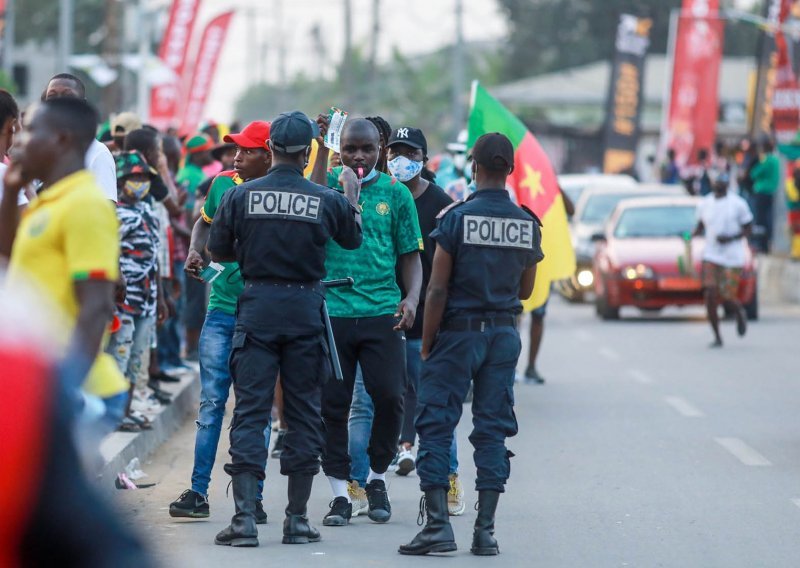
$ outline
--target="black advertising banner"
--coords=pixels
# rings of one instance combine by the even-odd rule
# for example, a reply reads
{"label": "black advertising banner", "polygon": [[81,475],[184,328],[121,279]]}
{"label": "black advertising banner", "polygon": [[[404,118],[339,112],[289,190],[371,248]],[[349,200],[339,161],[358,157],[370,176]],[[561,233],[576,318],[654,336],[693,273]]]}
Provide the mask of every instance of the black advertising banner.
{"label": "black advertising banner", "polygon": [[[772,136],[773,104],[777,74],[778,55],[776,49],[774,32],[770,30],[764,30],[760,33],[757,74],[751,104],[749,130],[751,139],[759,140]],[[765,16],[768,21],[768,25],[773,28],[781,23],[780,18],[782,0],[769,0],[765,5]]]}
{"label": "black advertising banner", "polygon": [[637,148],[640,130],[640,120],[643,101],[643,78],[645,57],[650,43],[650,32],[653,20],[641,18],[627,14],[621,14],[616,41],[616,53],[612,71],[607,106],[605,125],[603,170],[607,173],[618,173],[632,170],[635,165]]}

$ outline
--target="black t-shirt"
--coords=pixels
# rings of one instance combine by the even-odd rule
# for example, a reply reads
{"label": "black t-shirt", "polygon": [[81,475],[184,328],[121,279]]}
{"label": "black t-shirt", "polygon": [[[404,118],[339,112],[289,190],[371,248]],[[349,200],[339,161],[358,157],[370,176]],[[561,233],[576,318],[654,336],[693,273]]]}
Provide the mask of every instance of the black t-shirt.
{"label": "black t-shirt", "polygon": [[[423,277],[418,308],[414,325],[405,335],[410,339],[418,339],[422,337],[423,319],[425,297],[432,270],[432,266],[435,249],[435,241],[429,237],[436,226],[436,217],[442,209],[450,205],[453,201],[442,188],[431,182],[425,191],[415,200],[420,228],[424,243],[424,249],[420,255],[422,266]],[[398,265],[397,272],[397,280],[404,297],[405,295],[401,271]]]}

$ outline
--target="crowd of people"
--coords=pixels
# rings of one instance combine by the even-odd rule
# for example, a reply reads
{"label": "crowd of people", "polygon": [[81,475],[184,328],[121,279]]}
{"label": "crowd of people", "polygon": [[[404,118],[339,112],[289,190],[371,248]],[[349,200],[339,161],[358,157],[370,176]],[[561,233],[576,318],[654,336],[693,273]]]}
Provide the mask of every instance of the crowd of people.
{"label": "crowd of people", "polygon": [[[757,251],[765,254],[771,252],[774,236],[775,200],[781,194],[779,190],[782,177],[780,160],[773,142],[769,138],[756,143],[744,138],[735,148],[720,142],[716,144],[713,152],[708,149],[698,149],[695,163],[685,166],[679,166],[675,151],[669,148],[666,161],[660,166],[659,177],[661,182],[668,184],[683,184],[691,195],[705,196],[713,193],[713,180],[722,172],[730,178],[732,190],[742,197],[748,204],[754,216],[750,244]],[[795,190],[794,173],[787,177],[785,196],[789,217],[789,228],[793,242],[800,237],[800,225],[796,214],[800,207],[800,199]],[[800,249],[793,251],[793,257],[800,258]]]}
{"label": "crowd of people", "polygon": [[[57,372],[70,411],[102,433],[151,429],[153,416],[172,401],[165,383],[176,382],[198,362],[201,387],[191,484],[169,507],[171,517],[209,517],[208,490],[230,390],[236,394],[227,472],[232,478],[236,515],[214,542],[234,546],[258,545],[256,525],[267,522],[262,493],[273,425],[279,430],[272,451],[290,481],[283,542],[308,543],[321,538],[305,514],[312,481],[321,464],[333,496],[323,526],[345,526],[357,514],[383,524],[393,516],[386,481],[387,471],[403,476],[418,468],[428,524],[400,553],[422,554],[456,549],[447,515],[462,515],[466,508],[454,431],[472,383],[479,513],[471,552],[487,556],[500,551],[493,536],[495,509],[511,469],[505,439],[516,434],[512,392],[519,349],[517,315],[532,290],[541,239],[536,216],[514,204],[504,181],[513,169],[513,146],[500,133],[480,138],[466,162],[466,147],[457,149],[452,165],[430,164],[426,135],[414,126],[391,127],[382,117],[348,118],[335,154],[324,143],[329,124],[323,113],[314,122],[298,111],[237,127],[223,136],[215,123],[183,139],[150,126],[133,113],[116,114],[103,129],[78,77],[63,72],[50,79],[39,103],[21,114],[11,94],[0,90],[0,149],[6,157],[0,213],[0,253],[9,261],[8,280],[39,291],[60,331]],[[449,180],[445,188],[436,184],[436,165]],[[454,373],[464,380],[457,384],[448,380]]]}

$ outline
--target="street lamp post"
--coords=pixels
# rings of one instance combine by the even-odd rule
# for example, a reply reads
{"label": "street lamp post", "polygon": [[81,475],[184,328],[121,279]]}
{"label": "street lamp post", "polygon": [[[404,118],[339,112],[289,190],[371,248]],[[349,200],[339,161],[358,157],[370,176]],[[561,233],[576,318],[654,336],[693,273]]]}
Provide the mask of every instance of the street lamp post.
{"label": "street lamp post", "polygon": [[73,34],[74,12],[74,0],[59,0],[59,27],[58,50],[57,64],[59,72],[66,71],[69,66],[69,62],[73,49]]}

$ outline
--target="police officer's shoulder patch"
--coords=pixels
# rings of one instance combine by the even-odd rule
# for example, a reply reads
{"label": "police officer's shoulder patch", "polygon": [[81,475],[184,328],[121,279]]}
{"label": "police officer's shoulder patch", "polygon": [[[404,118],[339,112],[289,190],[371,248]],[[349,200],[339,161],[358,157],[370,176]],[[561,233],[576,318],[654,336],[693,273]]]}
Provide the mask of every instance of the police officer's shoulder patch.
{"label": "police officer's shoulder patch", "polygon": [[436,219],[441,219],[447,213],[451,210],[465,203],[465,200],[459,200],[455,201],[443,209],[437,214]]}
{"label": "police officer's shoulder patch", "polygon": [[540,227],[544,227],[541,221],[537,215],[529,208],[525,205],[520,205],[520,208],[532,217]]}

